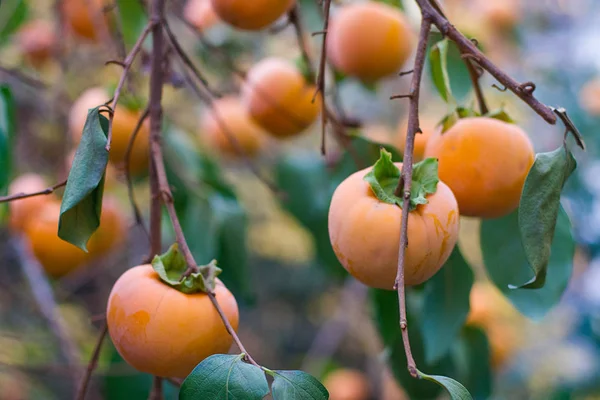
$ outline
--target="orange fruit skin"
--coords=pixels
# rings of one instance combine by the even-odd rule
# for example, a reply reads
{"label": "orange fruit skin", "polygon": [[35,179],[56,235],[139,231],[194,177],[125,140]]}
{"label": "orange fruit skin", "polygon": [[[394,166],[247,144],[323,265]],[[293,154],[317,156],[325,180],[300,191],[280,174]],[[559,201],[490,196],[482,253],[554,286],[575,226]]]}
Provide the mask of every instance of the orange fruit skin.
{"label": "orange fruit skin", "polygon": [[[107,25],[106,17],[103,11],[105,4],[105,0],[62,0],[62,7],[63,17],[73,32],[79,36],[90,40],[95,41],[99,39],[99,35],[96,31],[97,25]],[[99,16],[103,16],[101,20],[95,22]]]}
{"label": "orange fruit skin", "polygon": [[[10,213],[9,220],[9,225],[12,230],[16,232],[20,232],[24,230],[26,225],[39,213],[41,208],[53,199],[52,195],[42,195],[11,201],[9,204]],[[43,178],[39,175],[28,173],[20,176],[11,183],[8,190],[8,195],[13,195],[21,193],[31,193],[43,190],[48,187]]]}
{"label": "orange fruit skin", "polygon": [[[396,276],[402,211],[398,206],[382,202],[376,198],[367,182],[362,179],[372,168],[368,168],[351,175],[339,185],[334,194],[331,202],[328,221],[330,240],[334,251],[344,268],[358,280],[371,287],[392,290]],[[405,257],[405,285],[417,285],[431,278],[442,266],[449,256],[458,239],[459,222],[458,205],[451,191],[443,182],[439,182],[436,193],[428,196],[428,204],[420,205],[408,215],[408,244]],[[395,163],[400,169],[402,163]]]}
{"label": "orange fruit skin", "polygon": [[199,30],[204,31],[210,28],[219,22],[220,20],[214,9],[210,0],[188,0],[184,9],[184,15],[186,20],[193,26]]}
{"label": "orange fruit skin", "polygon": [[225,155],[235,157],[240,156],[237,150],[234,139],[245,154],[249,156],[257,155],[264,146],[265,142],[265,137],[263,131],[251,118],[246,109],[239,98],[235,97],[224,97],[213,102],[213,108],[206,108],[202,114],[200,130],[208,145],[216,149]]}
{"label": "orange fruit skin", "polygon": [[328,58],[336,68],[347,75],[354,76],[366,82],[371,82],[393,74],[398,71],[410,56],[414,46],[414,37],[409,24],[402,13],[395,8],[385,4],[373,2],[365,2],[345,6],[331,19],[327,37]]}
{"label": "orange fruit skin", "polygon": [[48,275],[57,278],[67,274],[81,265],[87,260],[88,256],[84,251],[69,243],[59,238],[57,234],[60,212],[60,202],[53,201],[44,205],[36,217],[29,222],[26,227],[25,232],[30,241],[33,253],[44,268]]}
{"label": "orange fruit skin", "polygon": [[[220,353],[227,353],[233,341],[207,295],[203,293],[191,294],[184,294],[170,287],[161,281],[149,264],[131,268],[120,277],[113,287],[109,297],[107,311],[107,320],[110,336],[120,355],[137,370],[158,376],[185,378],[195,366],[209,356]],[[218,301],[231,325],[237,330],[239,316],[236,300],[224,285],[218,279],[215,292]]]}
{"label": "orange fruit skin", "polygon": [[97,231],[93,234],[88,243],[87,247],[91,258],[95,258],[105,255],[117,246],[122,244],[125,239],[126,231],[125,218],[119,207],[118,203],[114,198],[105,195],[103,199],[102,210],[100,221],[100,225]]}
{"label": "orange fruit skin", "polygon": [[327,375],[323,382],[324,385],[329,392],[329,400],[368,400],[370,392],[369,382],[368,381],[364,374],[358,371],[347,369],[339,369]]}
{"label": "orange fruit skin", "polygon": [[582,88],[579,95],[579,102],[583,109],[587,111],[591,115],[595,116],[600,115],[600,79],[596,78],[586,83]]}
{"label": "orange fruit skin", "polygon": [[308,83],[294,65],[285,60],[277,58],[268,58],[258,63],[249,71],[243,91],[243,100],[249,111],[252,118],[269,133],[278,138],[282,139],[294,136],[302,132],[316,120],[320,110],[320,96],[316,98],[314,104],[312,100],[316,89],[314,85]]}
{"label": "orange fruit skin", "polygon": [[[422,133],[418,133],[415,135],[415,139],[413,155],[414,162],[422,161],[425,157],[425,150],[427,143],[437,127],[437,123],[433,120],[421,118],[420,122]],[[402,154],[404,154],[405,150],[407,131],[408,125],[408,121],[402,120],[398,126],[397,134],[394,141],[395,146],[399,149]]]}
{"label": "orange fruit skin", "polygon": [[236,28],[244,30],[260,30],[270,25],[282,16],[295,4],[295,0],[254,0],[250,1],[246,0],[211,0],[214,10],[220,19]]}
{"label": "orange fruit skin", "polygon": [[17,34],[17,42],[25,58],[35,66],[40,66],[51,57],[56,44],[56,37],[55,32],[51,24],[41,20],[34,20],[23,25],[19,30]]}
{"label": "orange fruit skin", "polygon": [[424,156],[439,158],[439,176],[452,190],[458,201],[461,215],[486,218],[497,218],[508,214],[517,208],[524,183],[535,157],[533,146],[526,133],[520,127],[496,119],[481,117],[461,119],[445,133],[437,132],[429,139]]}

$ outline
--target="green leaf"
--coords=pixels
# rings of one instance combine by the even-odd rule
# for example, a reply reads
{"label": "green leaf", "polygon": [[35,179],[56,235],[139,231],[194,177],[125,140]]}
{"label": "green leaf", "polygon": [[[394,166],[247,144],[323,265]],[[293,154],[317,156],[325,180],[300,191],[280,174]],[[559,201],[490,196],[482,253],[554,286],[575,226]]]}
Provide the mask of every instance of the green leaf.
{"label": "green leaf", "polygon": [[551,253],[544,287],[537,289],[510,289],[509,285],[530,279],[530,267],[521,240],[518,219],[518,210],[502,218],[483,220],[481,225],[480,240],[484,263],[489,276],[494,283],[515,306],[519,310],[530,318],[541,319],[553,306],[557,304],[566,288],[572,272],[575,244],[572,236],[570,222],[566,212],[560,207],[551,248]]}
{"label": "green leaf", "polygon": [[437,384],[445,388],[450,395],[452,400],[472,400],[472,397],[468,391],[463,385],[456,381],[450,378],[442,376],[430,375],[425,374],[418,370],[419,377],[428,380]]}
{"label": "green leaf", "polygon": [[521,238],[527,259],[534,273],[533,278],[519,286],[512,286],[512,288],[518,287],[535,289],[543,287],[545,283],[547,267],[549,262],[552,242],[560,205],[560,196],[565,183],[576,167],[576,161],[569,149],[562,146],[552,152],[537,154],[534,163],[527,176],[521,196],[518,217]]}
{"label": "green leaf", "polygon": [[474,280],[472,270],[463,257],[457,245],[441,270],[425,284],[424,299],[420,328],[423,336],[426,359],[428,363],[433,363],[448,353],[466,320],[470,308],[469,303],[469,294]]}
{"label": "green leaf", "polygon": [[118,8],[118,13],[120,20],[120,26],[122,30],[124,43],[129,47],[132,47],[136,42],[139,36],[147,22],[147,17],[140,1],[122,0],[116,0]]}
{"label": "green leaf", "polygon": [[2,0],[0,3],[0,44],[6,42],[11,36],[23,23],[27,18],[29,13],[29,9],[25,0]]}
{"label": "green leaf", "polygon": [[447,61],[449,41],[448,39],[442,39],[431,47],[429,55],[430,65],[430,70],[433,83],[443,100],[448,103],[455,104],[456,102],[452,94],[448,72],[448,68]]}
{"label": "green leaf", "polygon": [[4,85],[0,85],[0,191],[1,195],[6,195],[10,181],[12,172],[12,158],[14,138],[16,133],[16,110],[12,93],[9,87]]}
{"label": "green leaf", "polygon": [[152,261],[152,266],[163,282],[184,293],[190,294],[191,293],[208,292],[214,290],[215,284],[215,278],[220,274],[221,269],[217,267],[216,260],[212,260],[209,264],[198,267],[198,272],[191,273],[188,277],[181,278],[188,266],[184,256],[180,250],[177,244],[173,244],[163,255],[156,255]]}
{"label": "green leaf", "polygon": [[229,355],[217,354],[207,358],[198,365],[184,381],[181,387],[179,399],[184,400],[260,400],[269,393],[269,387],[264,373],[260,368],[242,361],[244,355]]}
{"label": "green leaf", "polygon": [[88,110],[88,115],[84,126],[81,141],[76,151],[61,204],[61,211],[58,230],[58,237],[86,251],[86,243],[99,226],[101,213],[105,171],[108,163],[108,152],[105,147],[107,143],[108,119],[100,115],[98,107]]}
{"label": "green leaf", "polygon": [[272,395],[274,400],[325,400],[329,399],[329,394],[325,387],[314,377],[302,371],[286,371],[280,370],[271,372],[274,379],[272,386]]}
{"label": "green leaf", "polygon": [[501,109],[493,110],[483,116],[487,117],[500,120],[511,124],[515,123],[515,121],[503,108],[499,108]]}
{"label": "green leaf", "polygon": [[479,328],[470,326],[465,326],[462,330],[459,339],[454,348],[454,359],[457,360],[457,371],[461,381],[473,396],[476,400],[485,400],[489,398],[492,392],[492,373],[490,365],[490,351],[488,339],[484,331]]}
{"label": "green leaf", "polygon": [[420,204],[427,204],[428,202],[426,195],[433,194],[437,191],[437,185],[439,181],[438,172],[438,167],[439,163],[437,159],[433,158],[428,158],[418,163],[413,166],[413,170],[410,205],[410,210],[415,209]]}
{"label": "green leaf", "polygon": [[375,0],[378,2],[384,3],[392,6],[401,10],[405,9],[404,8],[402,0]]}

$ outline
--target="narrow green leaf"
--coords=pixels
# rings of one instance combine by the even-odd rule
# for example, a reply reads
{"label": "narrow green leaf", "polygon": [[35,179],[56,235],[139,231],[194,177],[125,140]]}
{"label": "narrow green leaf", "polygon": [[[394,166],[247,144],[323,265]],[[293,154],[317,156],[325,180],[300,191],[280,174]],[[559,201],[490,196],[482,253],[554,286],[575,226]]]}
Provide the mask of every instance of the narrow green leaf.
{"label": "narrow green leaf", "polygon": [[420,371],[418,371],[419,376],[424,379],[428,380],[437,384],[445,388],[450,395],[452,400],[472,400],[472,397],[468,391],[463,385],[456,381],[450,378],[442,376],[430,375],[425,374]]}
{"label": "narrow green leaf", "polygon": [[456,102],[452,94],[447,67],[447,59],[449,42],[448,39],[442,39],[431,47],[429,59],[430,61],[430,70],[433,83],[443,100],[454,105]]}
{"label": "narrow green leaf", "polygon": [[29,8],[25,0],[2,0],[0,3],[0,44],[6,42],[10,37],[23,23],[27,19],[29,12]]}
{"label": "narrow green leaf", "polygon": [[105,171],[108,161],[108,153],[105,147],[107,143],[108,120],[100,114],[98,108],[89,109],[84,127],[81,141],[77,148],[69,175],[62,201],[58,232],[60,238],[86,251],[86,243],[99,226],[101,213]]}
{"label": "narrow green leaf", "polygon": [[413,166],[413,171],[411,192],[410,207],[411,210],[415,209],[419,204],[427,204],[429,200],[425,199],[427,195],[434,194],[437,190],[437,185],[439,181],[438,172],[438,167],[439,163],[437,159],[433,158],[428,158],[418,163]]}
{"label": "narrow green leaf", "polygon": [[184,400],[260,400],[269,393],[269,387],[264,373],[260,368],[242,361],[243,355],[227,355],[219,354],[208,357],[197,366],[184,381],[181,387],[179,399]]}
{"label": "narrow green leaf", "polygon": [[186,271],[188,265],[183,254],[179,249],[177,244],[173,244],[163,255],[156,255],[152,261],[152,266],[163,282],[164,282],[184,293],[192,293],[207,292],[214,289],[216,276],[222,271],[217,267],[216,260],[212,260],[209,264],[198,267],[198,272],[195,272],[186,277],[182,278],[182,274]]}
{"label": "narrow green leaf", "polygon": [[1,195],[6,195],[12,172],[12,153],[14,139],[16,132],[16,110],[12,93],[8,86],[2,85],[0,87],[0,191]]}
{"label": "narrow green leaf", "polygon": [[470,310],[469,301],[469,294],[474,280],[472,270],[463,257],[457,245],[448,260],[437,274],[425,284],[424,299],[420,328],[423,336],[426,359],[428,363],[433,363],[449,352],[463,325]]}
{"label": "narrow green leaf", "polygon": [[330,397],[326,388],[314,377],[302,371],[289,371],[279,370],[274,372],[273,376],[274,380],[272,386],[272,395],[274,400],[326,400]]}
{"label": "narrow green leaf", "polygon": [[560,205],[560,195],[565,183],[576,167],[576,161],[569,149],[561,147],[551,152],[537,154],[533,165],[526,179],[520,201],[518,216],[521,238],[527,259],[534,273],[533,278],[519,286],[510,286],[514,288],[518,287],[536,289],[544,286],[546,278],[546,273],[549,262],[552,242]]}
{"label": "narrow green leaf", "polygon": [[494,283],[515,306],[521,312],[531,318],[540,319],[555,305],[559,302],[571,276],[575,246],[571,231],[571,225],[568,217],[564,209],[560,207],[551,247],[550,259],[547,268],[546,281],[544,287],[537,289],[510,289],[509,284],[530,279],[531,270],[521,240],[518,219],[518,210],[502,218],[483,220],[481,225],[480,240],[484,263],[489,276]]}

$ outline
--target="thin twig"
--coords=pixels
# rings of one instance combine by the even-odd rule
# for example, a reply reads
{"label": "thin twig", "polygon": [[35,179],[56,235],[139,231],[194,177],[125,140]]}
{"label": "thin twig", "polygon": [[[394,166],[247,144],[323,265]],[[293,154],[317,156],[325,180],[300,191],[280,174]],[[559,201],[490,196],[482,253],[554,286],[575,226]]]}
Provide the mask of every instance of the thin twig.
{"label": "thin twig", "polygon": [[45,189],[36,192],[26,193],[19,193],[11,195],[0,197],[0,203],[7,202],[42,195],[48,195],[54,193],[56,189],[66,186],[67,182],[67,178],[65,180]]}
{"label": "thin twig", "polygon": [[324,0],[323,4],[324,26],[323,24],[321,54],[318,73],[316,82],[317,88],[313,100],[314,101],[320,91],[321,95],[322,111],[321,126],[322,130],[321,145],[321,152],[324,156],[326,153],[326,132],[327,118],[328,114],[325,109],[325,70],[327,58],[327,49],[326,40],[329,23],[329,19],[331,0]]}
{"label": "thin twig", "polygon": [[153,380],[152,387],[148,400],[162,400],[163,398],[162,388],[163,384],[163,380],[161,377],[155,376],[154,376]]}
{"label": "thin twig", "polygon": [[481,115],[486,114],[489,112],[482,89],[480,83],[480,76],[474,64],[473,65],[474,61],[470,59],[465,59],[464,62],[467,68],[472,84],[474,91],[479,107]]}
{"label": "thin twig", "polygon": [[408,243],[408,220],[413,170],[413,159],[415,135],[421,131],[419,125],[419,108],[420,86],[426,57],[428,36],[431,30],[431,21],[427,13],[423,12],[416,57],[414,63],[414,70],[410,89],[408,126],[401,177],[396,190],[396,195],[403,198],[398,260],[398,269],[394,287],[398,293],[400,317],[400,325],[407,361],[408,372],[414,377],[418,377],[418,370],[411,351],[406,313],[405,278],[405,254]]}
{"label": "thin twig", "polygon": [[93,372],[97,366],[104,340],[108,333],[108,326],[106,322],[105,322],[96,342],[92,355],[78,389],[76,400],[84,400],[86,395],[87,391]]}

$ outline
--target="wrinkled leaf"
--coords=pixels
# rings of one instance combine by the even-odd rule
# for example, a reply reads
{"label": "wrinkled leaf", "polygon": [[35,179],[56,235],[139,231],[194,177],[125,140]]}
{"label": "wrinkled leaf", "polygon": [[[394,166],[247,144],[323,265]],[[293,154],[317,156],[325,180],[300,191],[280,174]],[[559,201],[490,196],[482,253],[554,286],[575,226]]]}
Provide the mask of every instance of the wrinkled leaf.
{"label": "wrinkled leaf", "polygon": [[561,147],[551,152],[537,154],[533,165],[526,179],[520,201],[518,216],[521,238],[527,259],[535,276],[527,282],[519,286],[511,286],[514,288],[518,287],[536,289],[544,286],[546,278],[546,273],[550,256],[552,242],[560,205],[561,192],[566,181],[576,168],[576,162],[571,152],[565,147]]}
{"label": "wrinkled leaf", "polygon": [[437,190],[437,185],[439,181],[438,172],[438,167],[439,163],[437,159],[433,158],[428,158],[418,163],[413,166],[413,170],[410,205],[410,209],[413,210],[418,204],[427,204],[428,202],[426,196],[435,193]]}
{"label": "wrinkled leaf", "polygon": [[559,302],[571,276],[575,246],[571,231],[571,225],[565,210],[560,207],[551,248],[551,252],[547,270],[546,281],[544,287],[537,289],[510,289],[509,286],[515,282],[524,282],[530,279],[531,270],[521,240],[518,221],[518,210],[502,218],[483,220],[481,225],[480,240],[484,263],[489,276],[494,283],[515,306],[521,312],[531,318],[540,319],[555,305]]}
{"label": "wrinkled leaf", "polygon": [[442,268],[434,277],[425,283],[424,302],[420,326],[425,345],[426,359],[428,363],[433,363],[448,353],[456,339],[465,321],[469,311],[469,294],[474,280],[472,270],[463,257],[457,245],[451,255]]}
{"label": "wrinkled leaf", "polygon": [[69,175],[62,201],[58,232],[60,238],[86,251],[86,245],[89,239],[99,226],[101,213],[105,171],[108,163],[108,153],[105,147],[107,143],[108,120],[98,112],[98,107],[88,111],[88,115],[83,130],[81,141],[77,148]]}
{"label": "wrinkled leaf", "polygon": [[273,400],[328,400],[329,394],[325,387],[314,377],[302,371],[287,371],[279,370],[272,373],[274,380],[272,386],[272,392]]}
{"label": "wrinkled leaf", "polygon": [[424,379],[428,380],[437,384],[444,388],[450,395],[452,400],[472,400],[472,397],[468,391],[463,385],[456,381],[450,378],[442,376],[430,375],[425,374],[419,371],[419,376]]}
{"label": "wrinkled leaf", "polygon": [[449,41],[448,39],[442,39],[431,47],[429,55],[431,77],[435,87],[442,98],[445,102],[455,104],[456,102],[453,97],[448,72],[447,60]]}
{"label": "wrinkled leaf", "polygon": [[232,400],[262,400],[269,392],[269,387],[264,373],[260,368],[242,361],[243,355],[229,355],[217,354],[207,358],[198,365],[184,381],[181,387],[179,400],[221,400],[225,399]]}
{"label": "wrinkled leaf", "polygon": [[24,23],[27,18],[29,13],[29,9],[25,0],[2,0],[0,3],[0,44],[6,42],[15,31]]}

